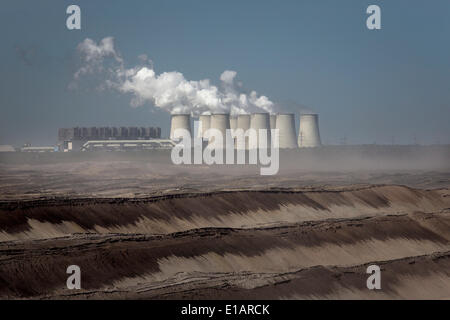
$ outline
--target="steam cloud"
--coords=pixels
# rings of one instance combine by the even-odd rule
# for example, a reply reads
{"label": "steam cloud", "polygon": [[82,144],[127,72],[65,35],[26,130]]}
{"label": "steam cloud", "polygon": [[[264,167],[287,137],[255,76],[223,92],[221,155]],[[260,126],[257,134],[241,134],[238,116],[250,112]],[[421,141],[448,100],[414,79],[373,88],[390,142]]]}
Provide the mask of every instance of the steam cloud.
{"label": "steam cloud", "polygon": [[77,79],[86,74],[91,74],[97,71],[102,71],[104,59],[108,57],[112,57],[119,63],[123,66],[123,61],[119,54],[116,51],[114,47],[114,40],[111,36],[103,39],[97,44],[92,40],[88,38],[78,45],[77,49],[83,54],[84,65],[75,73],[74,78]]}
{"label": "steam cloud", "polygon": [[256,112],[273,112],[274,103],[265,96],[258,95],[256,91],[244,92],[241,82],[236,81],[236,71],[226,70],[220,75],[221,88],[211,84],[209,79],[194,81],[185,79],[182,73],[174,71],[155,74],[152,61],[145,55],[139,55],[140,65],[129,69],[125,67],[124,60],[114,46],[114,40],[111,36],[103,39],[98,43],[88,38],[79,44],[77,48],[81,55],[83,64],[74,75],[74,80],[71,86],[75,86],[78,80],[83,76],[91,74],[103,74],[107,77],[103,85],[123,93],[128,93],[132,95],[131,105],[136,107],[148,103],[171,113],[191,113],[195,115],[210,113],[230,112],[232,114],[236,114]]}

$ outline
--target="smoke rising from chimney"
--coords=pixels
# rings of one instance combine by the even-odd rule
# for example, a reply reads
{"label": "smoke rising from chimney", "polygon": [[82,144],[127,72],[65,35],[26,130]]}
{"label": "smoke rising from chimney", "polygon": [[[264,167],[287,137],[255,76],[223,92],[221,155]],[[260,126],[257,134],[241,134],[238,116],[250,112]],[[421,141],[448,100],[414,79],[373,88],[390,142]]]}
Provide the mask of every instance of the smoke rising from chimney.
{"label": "smoke rising from chimney", "polygon": [[273,112],[274,104],[269,98],[263,95],[258,95],[257,91],[244,92],[241,82],[235,80],[237,75],[236,71],[226,70],[220,75],[221,87],[213,86],[209,79],[199,80],[187,80],[182,73],[175,71],[156,74],[153,67],[153,62],[144,55],[139,56],[141,64],[127,70],[123,59],[115,47],[113,37],[107,37],[97,43],[88,38],[79,44],[77,48],[82,60],[82,65],[74,75],[73,81],[69,87],[75,88],[81,77],[91,74],[103,74],[106,78],[101,87],[113,89],[121,93],[127,93],[132,95],[131,105],[135,107],[149,103],[172,114],[190,113],[195,116],[203,114],[220,113],[243,114],[257,112]]}

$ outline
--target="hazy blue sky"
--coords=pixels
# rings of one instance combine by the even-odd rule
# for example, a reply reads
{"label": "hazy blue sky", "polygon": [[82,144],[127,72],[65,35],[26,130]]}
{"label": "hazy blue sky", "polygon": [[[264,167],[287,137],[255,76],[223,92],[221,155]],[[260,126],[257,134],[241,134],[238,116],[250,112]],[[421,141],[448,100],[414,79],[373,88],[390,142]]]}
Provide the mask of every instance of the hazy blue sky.
{"label": "hazy blue sky", "polygon": [[[344,135],[349,143],[391,143],[393,135],[396,143],[411,143],[415,134],[419,143],[450,142],[450,0],[419,1],[402,0],[390,1],[326,1],[320,0],[296,1],[213,1],[150,1],[72,1],[52,0],[28,1],[3,0],[0,5],[0,107],[0,144],[20,144],[29,141],[36,145],[56,143],[57,127],[123,125],[159,125],[167,135],[170,115],[149,105],[136,108],[130,107],[130,96],[111,91],[100,91],[85,86],[75,90],[67,89],[80,62],[75,46],[88,37],[96,41],[108,36],[114,37],[116,45],[130,68],[139,62],[136,56],[145,53],[154,61],[156,73],[179,70],[189,80],[209,79],[218,83],[221,72],[228,69],[237,71],[246,88],[255,90],[278,102],[292,101],[309,107],[319,113],[322,138],[325,143],[338,143]],[[82,9],[82,31],[69,31],[66,27],[66,7],[74,2]],[[366,9],[369,4],[379,4],[382,10],[382,31],[369,31],[366,27]],[[295,111],[291,104],[286,104],[290,110]]]}

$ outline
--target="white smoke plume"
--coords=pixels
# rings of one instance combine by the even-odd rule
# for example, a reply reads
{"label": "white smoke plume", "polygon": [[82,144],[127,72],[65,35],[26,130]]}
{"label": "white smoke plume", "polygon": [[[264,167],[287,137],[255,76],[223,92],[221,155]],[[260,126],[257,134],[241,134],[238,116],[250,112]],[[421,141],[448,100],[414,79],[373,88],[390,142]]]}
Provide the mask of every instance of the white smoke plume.
{"label": "white smoke plume", "polygon": [[114,39],[111,37],[106,37],[97,44],[92,40],[88,38],[86,39],[77,46],[78,51],[81,53],[84,64],[82,66],[74,75],[75,80],[86,74],[90,74],[103,71],[104,67],[103,65],[105,58],[112,58],[118,63],[122,65],[123,64],[123,60],[120,55],[116,51],[114,47]]}
{"label": "white smoke plume", "polygon": [[[88,38],[79,44],[77,48],[81,55],[83,64],[74,75],[74,82],[78,81],[82,76],[90,74],[104,74],[108,77],[104,84],[106,87],[114,89],[122,93],[128,93],[132,95],[131,106],[140,106],[149,103],[170,113],[189,113],[196,115],[207,113],[215,113],[228,112],[235,114],[257,112],[273,112],[274,103],[265,96],[259,95],[255,91],[243,92],[242,83],[235,81],[237,72],[228,70],[224,71],[220,76],[221,88],[211,84],[209,79],[195,81],[185,79],[182,73],[174,71],[157,74],[154,70],[152,61],[145,55],[139,55],[141,65],[128,69],[124,65],[124,60],[114,47],[114,38],[108,37],[103,39],[98,43]],[[106,66],[106,60],[110,60],[110,65]]]}

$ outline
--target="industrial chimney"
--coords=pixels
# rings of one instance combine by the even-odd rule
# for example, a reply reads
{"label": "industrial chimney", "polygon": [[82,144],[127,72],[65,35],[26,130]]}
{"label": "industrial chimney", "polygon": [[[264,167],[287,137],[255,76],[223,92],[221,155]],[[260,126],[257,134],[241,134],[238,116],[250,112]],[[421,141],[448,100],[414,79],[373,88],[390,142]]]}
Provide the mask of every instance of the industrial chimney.
{"label": "industrial chimney", "polygon": [[199,126],[197,136],[199,138],[205,138],[205,133],[210,127],[211,120],[211,116],[209,115],[200,115],[199,118]]}
{"label": "industrial chimney", "polygon": [[260,133],[259,130],[264,129],[266,129],[267,139],[267,147],[270,148],[270,142],[271,144],[270,135],[270,118],[269,113],[253,113],[255,114],[251,114],[250,121],[250,128],[256,130],[257,138],[250,136],[249,143],[249,149],[257,149],[259,146],[259,137]]}
{"label": "industrial chimney", "polygon": [[211,137],[210,141],[208,146],[211,148],[223,148],[225,147],[226,139],[226,130],[231,128],[230,127],[230,119],[229,114],[221,113],[223,114],[212,114],[211,116],[210,127],[212,129],[216,129],[222,133],[222,144],[219,142],[214,141],[214,137]]}
{"label": "industrial chimney", "polygon": [[299,147],[317,147],[321,145],[321,141],[320,136],[318,122],[318,114],[301,114],[300,117],[299,130],[298,143]]}
{"label": "industrial chimney", "polygon": [[276,117],[276,127],[279,131],[279,149],[293,148],[297,148],[298,147],[296,139],[295,118],[294,114],[290,113],[283,114],[278,114]]}
{"label": "industrial chimney", "polygon": [[178,129],[185,129],[189,131],[191,134],[190,118],[190,114],[174,114],[171,116],[171,120],[170,139],[172,140],[176,140],[178,139],[174,137],[175,130]]}
{"label": "industrial chimney", "polygon": [[[237,118],[237,129],[242,129],[244,133],[250,128],[250,115],[248,114],[239,114]],[[248,137],[246,137],[243,142],[238,139],[236,141],[236,149],[248,149]]]}

